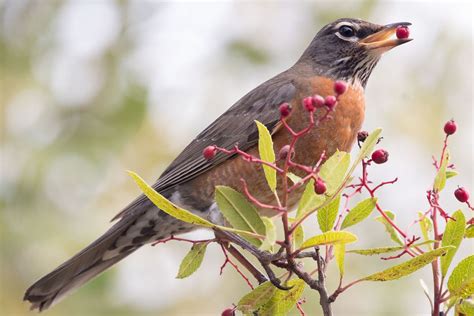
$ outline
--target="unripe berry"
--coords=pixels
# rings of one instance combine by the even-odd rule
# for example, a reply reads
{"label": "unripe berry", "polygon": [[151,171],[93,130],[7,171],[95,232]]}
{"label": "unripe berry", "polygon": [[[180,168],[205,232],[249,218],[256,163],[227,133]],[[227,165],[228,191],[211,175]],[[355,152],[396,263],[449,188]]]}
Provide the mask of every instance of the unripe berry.
{"label": "unripe berry", "polygon": [[327,96],[326,96],[325,100],[325,104],[331,111],[334,108],[337,102],[337,100],[335,96],[331,95]]}
{"label": "unripe berry", "polygon": [[234,313],[235,309],[233,308],[228,308],[224,310],[221,314],[221,316],[235,316],[235,311]]}
{"label": "unripe berry", "polygon": [[282,103],[279,108],[280,113],[281,117],[286,117],[290,114],[292,109],[290,104],[288,103]]}
{"label": "unripe berry", "polygon": [[313,103],[316,108],[321,108],[325,103],[325,99],[320,95],[314,95],[313,98]]}
{"label": "unripe berry", "polygon": [[399,39],[404,39],[409,37],[409,31],[408,27],[404,26],[398,26],[396,30],[396,37]]}
{"label": "unripe berry", "polygon": [[315,183],[314,185],[315,193],[319,195],[324,194],[326,192],[327,188],[325,183],[322,179],[318,178]]}
{"label": "unripe berry", "polygon": [[389,154],[386,150],[382,149],[379,149],[373,152],[371,157],[373,161],[377,164],[382,164],[386,162],[388,160]]}
{"label": "unripe berry", "polygon": [[454,120],[449,120],[449,121],[445,123],[444,127],[444,131],[447,135],[451,135],[455,133],[457,129],[457,126]]}
{"label": "unripe berry", "polygon": [[215,157],[217,150],[216,146],[207,146],[203,151],[203,155],[205,159],[209,160]]}
{"label": "unripe berry", "polygon": [[311,97],[307,97],[303,99],[303,104],[305,108],[308,112],[311,112],[315,110],[315,106],[313,104],[313,98]]}
{"label": "unripe berry", "polygon": [[366,131],[360,131],[359,133],[358,131],[357,138],[358,142],[362,143],[363,142],[364,142],[369,135],[370,134]]}
{"label": "unripe berry", "polygon": [[469,192],[464,187],[460,187],[454,191],[454,194],[457,200],[463,203],[468,201],[469,199]]}
{"label": "unripe berry", "polygon": [[[290,152],[290,145],[284,145],[280,150],[278,156],[280,160],[286,160],[289,152]],[[290,159],[294,157],[294,150],[292,150]]]}
{"label": "unripe berry", "polygon": [[347,89],[347,84],[343,81],[339,80],[334,83],[334,92],[338,95],[340,95],[344,93]]}

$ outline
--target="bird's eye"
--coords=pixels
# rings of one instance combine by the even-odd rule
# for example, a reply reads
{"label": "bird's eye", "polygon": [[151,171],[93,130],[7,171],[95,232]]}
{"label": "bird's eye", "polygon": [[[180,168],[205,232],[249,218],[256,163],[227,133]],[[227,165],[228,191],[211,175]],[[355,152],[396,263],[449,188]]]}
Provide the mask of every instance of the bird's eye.
{"label": "bird's eye", "polygon": [[352,27],[347,25],[344,25],[340,27],[338,31],[341,36],[349,38],[352,37],[355,35],[355,31]]}

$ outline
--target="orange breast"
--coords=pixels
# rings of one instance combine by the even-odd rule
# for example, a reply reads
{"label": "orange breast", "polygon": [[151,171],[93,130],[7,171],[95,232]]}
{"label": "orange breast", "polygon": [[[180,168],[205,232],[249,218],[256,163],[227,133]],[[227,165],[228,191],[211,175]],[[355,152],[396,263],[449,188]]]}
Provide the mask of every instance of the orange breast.
{"label": "orange breast", "polygon": [[[296,145],[296,152],[295,161],[307,165],[314,165],[318,160],[322,152],[326,151],[328,158],[337,150],[350,151],[363,122],[365,105],[362,86],[349,86],[347,91],[340,98],[335,112],[331,114],[332,118],[324,121],[318,126],[314,127],[307,135],[301,138]],[[240,178],[245,179],[248,184],[250,192],[265,203],[274,203],[274,198],[266,183],[261,166],[246,162],[239,158],[235,158],[227,161],[189,182],[195,189],[194,193],[201,199],[213,199],[214,188],[217,184],[230,186],[240,191],[241,187]],[[300,130],[308,126],[309,120],[308,113],[302,105],[302,98],[316,94],[324,96],[333,94],[333,82],[325,78],[314,77],[302,79],[295,83],[298,87],[298,93],[292,102],[292,113],[287,123],[295,130]],[[290,134],[283,128],[281,128],[273,135],[274,149],[276,153],[291,140]],[[299,195],[297,191],[294,196],[290,196],[290,204],[295,204]],[[253,148],[248,152],[258,156],[258,148]],[[317,110],[315,116],[319,117],[324,114],[322,110]],[[296,174],[300,172],[293,170]]]}

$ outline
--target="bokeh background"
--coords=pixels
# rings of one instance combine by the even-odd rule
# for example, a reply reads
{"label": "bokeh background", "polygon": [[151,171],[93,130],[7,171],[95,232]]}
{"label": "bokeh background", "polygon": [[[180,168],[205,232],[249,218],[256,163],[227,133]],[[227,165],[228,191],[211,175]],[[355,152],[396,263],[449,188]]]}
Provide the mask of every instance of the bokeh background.
{"label": "bokeh background", "polygon": [[[0,2],[1,167],[0,171],[1,291],[0,314],[5,315],[32,315],[22,297],[26,287],[79,250],[108,228],[110,218],[140,192],[124,171],[133,169],[151,183],[196,134],[250,89],[293,64],[322,25],[340,17],[358,17],[382,24],[410,20],[413,41],[386,54],[373,73],[367,87],[367,116],[364,128],[370,130],[380,126],[384,129],[384,147],[391,152],[389,164],[373,168],[372,174],[375,180],[399,177],[400,181],[380,192],[381,205],[397,213],[399,224],[415,234],[417,229],[410,226],[418,211],[428,209],[424,194],[435,176],[430,155],[439,153],[443,136],[442,126],[447,119],[455,118],[460,128],[451,141],[452,158],[461,174],[449,182],[442,198],[448,210],[467,209],[453,199],[452,193],[458,183],[473,189],[473,4],[469,1],[352,1],[220,2],[98,1],[13,0]],[[50,310],[45,315],[215,315],[238,300],[249,289],[230,267],[219,277],[219,267],[224,258],[217,246],[210,246],[201,270],[188,279],[176,281],[175,276],[180,261],[189,248],[188,244],[171,243],[157,247],[145,247]],[[337,315],[426,315],[429,307],[419,285],[420,277],[430,284],[430,268],[397,282],[360,284],[341,296],[334,307]],[[355,231],[360,237],[358,248],[391,244],[379,223],[369,219]],[[347,256],[347,280],[377,271],[390,264],[377,259]],[[308,292],[305,307],[309,315],[318,315],[317,294]],[[474,245],[466,243],[461,253],[472,253]],[[330,269],[328,278],[337,279],[337,269]],[[306,228],[316,230],[316,222],[313,218]],[[191,235],[198,239],[208,234],[201,231]]]}

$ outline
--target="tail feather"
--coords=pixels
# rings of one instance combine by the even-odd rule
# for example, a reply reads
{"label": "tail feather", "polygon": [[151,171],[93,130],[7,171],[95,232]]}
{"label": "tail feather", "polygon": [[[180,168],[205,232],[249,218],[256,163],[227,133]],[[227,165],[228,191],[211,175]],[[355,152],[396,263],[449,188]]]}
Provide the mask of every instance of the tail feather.
{"label": "tail feather", "polygon": [[45,310],[56,303],[68,293],[79,287],[105,270],[139,248],[143,244],[129,244],[117,249],[115,244],[123,235],[127,233],[127,229],[134,223],[123,219],[112,227],[101,237],[50,273],[43,277],[28,288],[24,296],[24,300],[31,302],[31,309]]}

